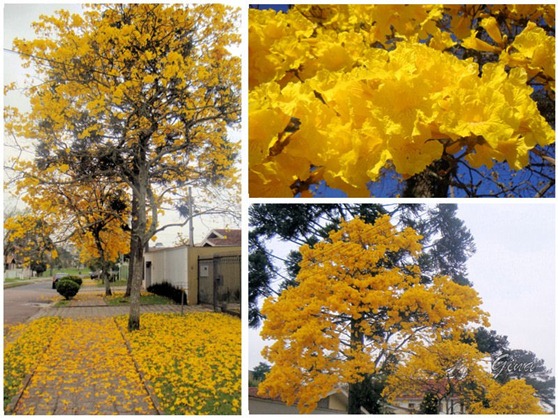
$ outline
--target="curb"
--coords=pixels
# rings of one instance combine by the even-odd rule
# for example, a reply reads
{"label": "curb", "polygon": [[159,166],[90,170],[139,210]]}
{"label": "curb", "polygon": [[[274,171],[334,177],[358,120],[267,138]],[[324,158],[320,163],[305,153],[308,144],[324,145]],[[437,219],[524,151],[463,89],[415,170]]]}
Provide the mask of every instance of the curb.
{"label": "curb", "polygon": [[165,411],[161,408],[160,402],[151,386],[150,382],[146,379],[144,374],[141,370],[136,360],[132,354],[132,350],[130,345],[128,341],[125,337],[123,331],[116,321],[116,320],[113,316],[113,320],[117,329],[118,329],[123,340],[127,348],[129,354],[134,364],[135,369],[139,375],[144,387],[147,392],[158,415],[165,415]]}

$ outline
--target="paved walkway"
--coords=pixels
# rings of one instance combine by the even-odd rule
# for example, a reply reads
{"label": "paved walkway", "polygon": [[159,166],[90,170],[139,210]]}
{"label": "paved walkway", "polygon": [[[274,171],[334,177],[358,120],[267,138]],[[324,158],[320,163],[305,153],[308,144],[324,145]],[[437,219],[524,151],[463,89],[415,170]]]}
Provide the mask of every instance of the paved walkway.
{"label": "paved walkway", "polygon": [[[33,316],[30,321],[41,317],[50,316],[56,316],[64,318],[84,319],[87,318],[105,318],[129,314],[130,309],[129,306],[105,306],[90,304],[90,305],[63,307],[54,307],[43,309]],[[179,305],[143,305],[139,308],[141,313],[181,313],[182,311],[186,314],[191,312],[212,311],[210,308],[201,306],[184,306],[183,308]]]}
{"label": "paved walkway", "polygon": [[[120,329],[112,317],[129,313],[129,306],[107,306],[101,296],[88,298],[68,307],[53,307],[45,308],[35,315],[30,320],[46,316],[58,316],[64,318],[79,319],[75,321],[64,321],[45,350],[44,360],[26,380],[24,389],[11,401],[14,414],[57,415],[154,415],[162,413],[148,383],[143,380],[135,365]],[[185,314],[190,312],[211,311],[209,307],[170,305],[145,305],[140,307],[141,313],[152,312],[179,313],[183,310]]]}

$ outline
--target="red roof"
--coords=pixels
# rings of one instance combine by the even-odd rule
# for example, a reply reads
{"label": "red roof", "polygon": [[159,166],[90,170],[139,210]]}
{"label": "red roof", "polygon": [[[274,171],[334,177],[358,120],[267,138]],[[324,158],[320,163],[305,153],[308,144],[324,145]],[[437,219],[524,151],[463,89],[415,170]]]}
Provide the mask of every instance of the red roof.
{"label": "red roof", "polygon": [[214,247],[219,246],[241,246],[241,229],[215,229],[210,232],[201,245],[204,246],[210,246]]}
{"label": "red roof", "polygon": [[[441,379],[439,380],[432,380],[417,382],[417,390],[414,392],[405,393],[397,397],[400,399],[422,399],[428,392],[440,395],[445,396],[450,389],[448,386],[448,379]],[[453,397],[457,397],[457,393],[452,393],[451,396]],[[458,381],[454,387],[458,385]]]}

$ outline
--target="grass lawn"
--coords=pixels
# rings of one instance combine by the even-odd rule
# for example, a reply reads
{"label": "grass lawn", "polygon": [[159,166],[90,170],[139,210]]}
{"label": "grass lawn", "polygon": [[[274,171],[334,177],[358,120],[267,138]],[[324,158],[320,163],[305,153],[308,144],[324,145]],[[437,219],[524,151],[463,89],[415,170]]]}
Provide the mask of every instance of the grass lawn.
{"label": "grass lawn", "polygon": [[[185,415],[198,414],[210,415],[229,414],[240,414],[241,386],[241,322],[238,318],[216,313],[193,313],[188,315],[168,314],[141,314],[141,330],[128,333],[127,328],[127,316],[105,319],[96,319],[93,328],[91,320],[77,320],[54,318],[43,318],[5,330],[4,361],[4,408],[21,388],[24,377],[39,366],[45,369],[63,366],[58,355],[50,355],[49,341],[58,341],[63,334],[68,339],[74,338],[79,347],[80,330],[87,329],[88,335],[98,332],[98,342],[108,341],[103,348],[94,352],[111,353],[122,351],[122,347],[111,346],[117,339],[105,339],[107,334],[114,333],[116,324],[131,347],[131,354],[140,369],[153,388],[165,413]],[[103,382],[91,381],[90,371],[82,369],[83,383],[103,387]],[[98,367],[95,362],[107,362],[106,355],[91,355],[90,367],[92,371]],[[54,394],[44,393],[46,399]]]}
{"label": "grass lawn", "polygon": [[[61,269],[53,269],[52,274],[53,275],[57,273],[65,273],[69,275],[73,275],[78,276],[84,275],[89,276],[90,270],[88,269],[68,268],[65,268]],[[43,273],[43,276],[50,276],[50,270],[48,270]]]}
{"label": "grass lawn", "polygon": [[[145,305],[160,305],[175,304],[172,300],[165,297],[149,293],[142,293],[140,296],[140,304]],[[129,305],[129,298],[124,297],[124,293],[113,293],[113,296],[105,296],[104,298],[108,305]]]}
{"label": "grass lawn", "polygon": [[[127,280],[125,279],[121,280],[117,280],[113,282],[110,283],[111,287],[120,286],[126,286],[127,284]],[[103,287],[104,289],[104,283],[102,280],[98,279],[93,281],[95,282],[97,287]]]}

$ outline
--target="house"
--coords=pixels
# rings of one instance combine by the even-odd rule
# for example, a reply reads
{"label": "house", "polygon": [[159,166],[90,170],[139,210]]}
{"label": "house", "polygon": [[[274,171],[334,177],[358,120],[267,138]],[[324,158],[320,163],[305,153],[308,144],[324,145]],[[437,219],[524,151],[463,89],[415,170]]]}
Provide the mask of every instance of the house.
{"label": "house", "polygon": [[385,405],[385,409],[391,413],[398,414],[414,414],[419,413],[421,405],[425,397],[426,393],[431,393],[438,400],[438,414],[465,414],[466,412],[464,404],[459,394],[451,391],[447,388],[454,385],[448,385],[448,379],[443,379],[439,380],[424,381],[423,390],[418,390],[413,393],[405,393],[396,398],[392,404]]}
{"label": "house", "polygon": [[10,253],[4,256],[4,270],[14,270],[18,268],[18,262],[17,262],[15,254],[11,253]]}
{"label": "house", "polygon": [[[421,403],[423,402],[424,396],[418,395],[404,395],[395,399],[393,403],[384,406],[384,409],[391,414],[403,415],[406,414],[416,414],[420,412]],[[438,414],[465,414],[466,412],[463,404],[457,395],[445,398],[440,401],[438,407]]]}
{"label": "house", "polygon": [[233,246],[241,246],[241,229],[213,229],[203,241],[200,245],[202,247]]}
{"label": "house", "polygon": [[[165,282],[170,284],[174,287],[185,291],[188,305],[195,305],[201,303],[216,303],[217,290],[222,294],[231,294],[240,296],[240,259],[241,249],[240,244],[232,241],[228,242],[237,245],[203,246],[192,246],[183,245],[170,248],[158,247],[150,249],[144,254],[144,278],[143,287],[147,288],[152,285]],[[230,259],[234,262],[234,268],[230,268]],[[211,234],[203,241],[206,242]],[[226,237],[220,239],[226,241]],[[224,269],[223,264],[228,268]]]}
{"label": "house", "polygon": [[[296,405],[288,406],[278,398],[273,398],[266,396],[258,395],[258,387],[249,387],[249,414],[300,414]],[[348,408],[348,394],[342,388],[329,393],[326,397],[319,401],[317,407],[311,414],[347,414]],[[368,414],[364,409],[363,413]]]}

